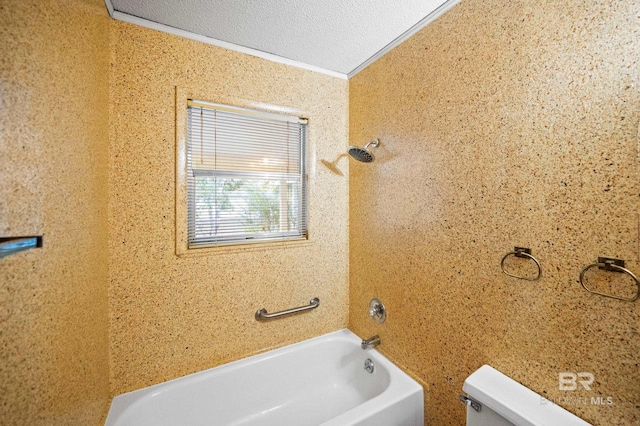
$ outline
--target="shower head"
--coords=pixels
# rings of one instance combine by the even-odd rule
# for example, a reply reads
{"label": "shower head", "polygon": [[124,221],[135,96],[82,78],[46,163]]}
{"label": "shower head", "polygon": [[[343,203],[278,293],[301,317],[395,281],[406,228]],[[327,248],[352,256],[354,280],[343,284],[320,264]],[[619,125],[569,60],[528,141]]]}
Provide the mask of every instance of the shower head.
{"label": "shower head", "polygon": [[369,146],[378,147],[379,142],[378,138],[369,142],[362,148],[354,146],[350,146],[348,150],[349,155],[355,159],[361,162],[369,163],[374,161],[375,157],[368,149]]}

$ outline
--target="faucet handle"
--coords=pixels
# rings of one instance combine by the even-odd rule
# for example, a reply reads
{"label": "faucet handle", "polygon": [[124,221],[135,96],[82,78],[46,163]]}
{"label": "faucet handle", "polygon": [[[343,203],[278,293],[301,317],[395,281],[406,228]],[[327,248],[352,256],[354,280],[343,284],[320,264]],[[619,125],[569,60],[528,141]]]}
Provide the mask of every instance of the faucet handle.
{"label": "faucet handle", "polygon": [[386,319],[386,310],[383,304],[379,300],[374,298],[370,301],[369,308],[369,314],[375,321],[379,323],[383,323]]}

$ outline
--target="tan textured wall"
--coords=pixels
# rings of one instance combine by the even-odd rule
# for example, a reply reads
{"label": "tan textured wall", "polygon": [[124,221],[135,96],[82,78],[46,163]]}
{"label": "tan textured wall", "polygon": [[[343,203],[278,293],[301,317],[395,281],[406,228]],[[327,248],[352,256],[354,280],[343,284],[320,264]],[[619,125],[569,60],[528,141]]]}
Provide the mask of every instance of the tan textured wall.
{"label": "tan textured wall", "polygon": [[[628,268],[640,275],[638,244],[640,177],[638,164],[640,3],[591,1],[543,2],[465,0],[350,81],[350,140],[357,144],[378,136],[382,142],[376,163],[350,166],[350,328],[364,337],[380,333],[382,351],[421,380],[425,388],[426,425],[464,424],[464,407],[458,400],[464,378],[485,362],[539,393],[553,398],[574,397],[561,405],[596,425],[640,425],[640,302],[622,302],[589,294],[577,283],[580,269],[601,254],[626,259]],[[517,245],[531,248],[542,264],[544,277],[535,283],[510,278],[500,272],[500,257]],[[558,391],[558,372],[592,372],[596,379],[590,392]],[[389,310],[387,322],[379,326],[366,316],[370,298],[379,297]],[[613,406],[591,405],[590,397],[612,397]],[[594,285],[606,275],[592,276]],[[576,397],[588,397],[583,406]]]}
{"label": "tan textured wall", "polygon": [[44,247],[0,259],[0,425],[98,425],[106,412],[109,401],[107,285],[107,230],[109,19],[102,0],[34,1],[2,0],[0,8],[0,236],[44,235]]}
{"label": "tan textured wall", "polygon": [[[113,20],[111,27],[111,95],[110,194],[109,225],[111,233],[110,262],[110,344],[112,391],[117,394],[191,373],[262,351],[345,327],[348,319],[348,203],[347,162],[343,158],[336,163],[341,175],[332,173],[321,160],[331,163],[345,150],[348,138],[348,82],[135,26]],[[179,92],[207,101],[268,109],[274,106],[299,112],[310,119],[311,170],[310,175],[310,218],[311,244],[267,250],[247,250],[176,257],[175,208],[176,85]],[[322,305],[313,312],[269,323],[256,323],[254,312],[263,307],[273,311],[306,304],[314,297],[319,297]]]}

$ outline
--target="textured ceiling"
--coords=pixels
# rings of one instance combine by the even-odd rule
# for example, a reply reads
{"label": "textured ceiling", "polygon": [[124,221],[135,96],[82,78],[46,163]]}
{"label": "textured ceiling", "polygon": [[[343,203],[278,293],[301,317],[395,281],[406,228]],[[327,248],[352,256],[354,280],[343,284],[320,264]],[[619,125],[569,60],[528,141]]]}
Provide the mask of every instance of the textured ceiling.
{"label": "textured ceiling", "polygon": [[267,53],[312,66],[347,75],[406,32],[443,4],[446,0],[179,0],[106,0],[117,12],[240,46]]}

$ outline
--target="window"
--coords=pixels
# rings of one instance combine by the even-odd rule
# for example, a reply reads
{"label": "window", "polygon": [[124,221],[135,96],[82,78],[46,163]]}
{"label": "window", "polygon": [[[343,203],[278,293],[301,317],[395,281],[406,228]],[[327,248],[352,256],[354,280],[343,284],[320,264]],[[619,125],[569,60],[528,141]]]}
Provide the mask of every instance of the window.
{"label": "window", "polygon": [[189,100],[187,111],[187,207],[188,248],[194,248],[228,244],[305,239],[307,235],[307,181],[306,166],[307,120],[296,117],[261,112],[198,101]]}

